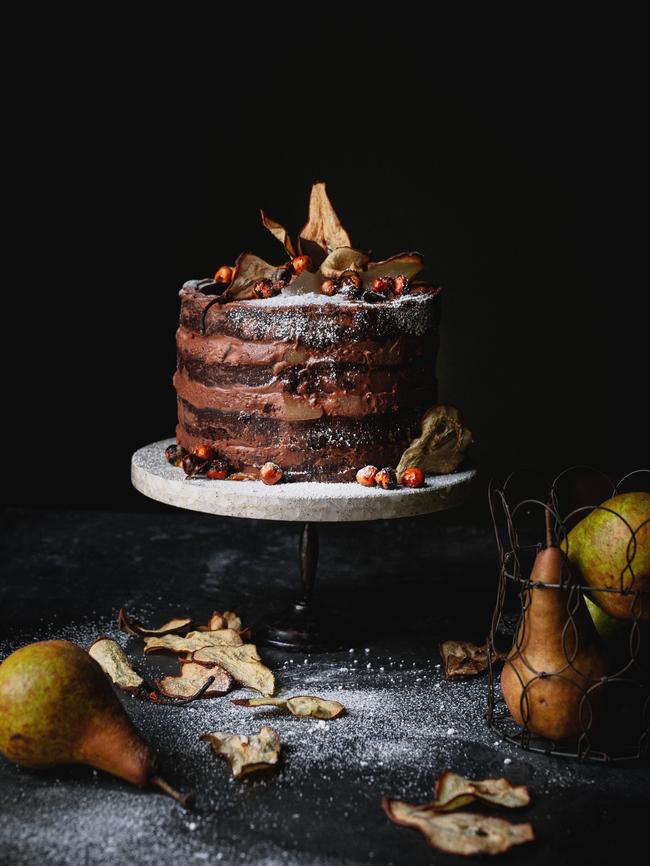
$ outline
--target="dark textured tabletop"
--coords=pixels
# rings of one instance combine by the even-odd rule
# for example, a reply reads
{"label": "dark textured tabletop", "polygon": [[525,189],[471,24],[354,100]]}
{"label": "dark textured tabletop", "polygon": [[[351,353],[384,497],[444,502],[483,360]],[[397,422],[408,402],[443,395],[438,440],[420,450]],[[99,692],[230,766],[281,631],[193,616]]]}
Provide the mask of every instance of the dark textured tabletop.
{"label": "dark textured tabletop", "polygon": [[[229,696],[181,706],[163,706],[122,695],[129,714],[159,753],[164,774],[179,787],[196,792],[197,809],[190,813],[156,791],[141,791],[107,775],[83,767],[44,772],[24,771],[0,758],[0,863],[18,864],[219,864],[333,866],[412,866],[461,860],[430,849],[418,832],[391,825],[380,806],[384,794],[420,803],[432,799],[436,779],[446,767],[471,778],[502,776],[530,787],[533,804],[511,819],[532,821],[537,840],[503,855],[509,863],[620,863],[646,848],[646,821],[650,792],[647,768],[581,764],[524,752],[502,741],[484,722],[486,678],[450,681],[443,677],[436,646],[446,637],[482,641],[487,631],[496,588],[496,554],[490,531],[454,527],[449,514],[387,522],[322,526],[317,597],[348,618],[351,632],[345,651],[315,655],[261,649],[264,659],[275,670],[280,694],[313,693],[343,701],[349,714],[329,722],[292,718],[271,708],[245,709],[231,705]],[[64,637],[86,646],[99,634],[116,634],[131,658],[149,673],[174,669],[173,659],[143,657],[141,641],[116,632],[116,614],[121,605],[153,625],[172,614],[186,614],[204,622],[214,608],[237,610],[248,623],[291,598],[297,581],[297,525],[213,517],[170,510],[153,514],[8,512],[4,521],[0,659],[19,646],[38,639]],[[264,722],[278,729],[284,747],[280,767],[269,775],[237,781],[198,735],[212,729],[252,733]]]}

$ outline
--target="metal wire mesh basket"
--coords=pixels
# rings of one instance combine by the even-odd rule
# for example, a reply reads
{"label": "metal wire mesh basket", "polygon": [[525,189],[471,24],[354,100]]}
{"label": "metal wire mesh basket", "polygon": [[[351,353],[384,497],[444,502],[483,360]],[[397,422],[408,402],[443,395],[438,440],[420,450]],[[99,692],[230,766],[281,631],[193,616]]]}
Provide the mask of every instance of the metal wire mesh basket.
{"label": "metal wire mesh basket", "polygon": [[[488,638],[488,723],[504,739],[526,750],[590,761],[640,761],[648,757],[650,714],[650,575],[647,571],[650,541],[650,515],[644,495],[650,491],[650,470],[637,470],[614,482],[605,474],[587,467],[570,467],[550,481],[532,472],[512,473],[501,486],[490,484],[489,497],[500,564],[496,602]],[[595,579],[579,556],[573,528],[592,513],[608,515],[598,542],[613,546],[603,554],[607,563],[617,563],[608,580]],[[641,504],[642,519],[629,522],[623,514],[631,502]]]}

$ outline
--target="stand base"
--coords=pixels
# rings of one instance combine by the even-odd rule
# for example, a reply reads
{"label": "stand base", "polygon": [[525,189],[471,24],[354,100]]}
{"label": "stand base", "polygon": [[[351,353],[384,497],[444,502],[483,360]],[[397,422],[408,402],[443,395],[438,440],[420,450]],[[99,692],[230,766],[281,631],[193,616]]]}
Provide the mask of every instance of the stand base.
{"label": "stand base", "polygon": [[254,641],[265,645],[304,652],[325,652],[341,649],[346,645],[344,636],[346,632],[344,621],[327,610],[309,603],[295,602],[280,612],[264,618],[253,629]]}

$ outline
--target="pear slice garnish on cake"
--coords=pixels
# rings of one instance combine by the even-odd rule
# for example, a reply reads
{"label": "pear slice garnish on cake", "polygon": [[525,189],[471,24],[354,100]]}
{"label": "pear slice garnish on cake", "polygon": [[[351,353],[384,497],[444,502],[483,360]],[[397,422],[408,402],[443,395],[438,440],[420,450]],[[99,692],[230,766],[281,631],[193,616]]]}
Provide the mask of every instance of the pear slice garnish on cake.
{"label": "pear slice garnish on cake", "polygon": [[310,256],[314,266],[318,268],[325,259],[329,252],[340,247],[351,247],[350,237],[343,227],[326,193],[326,186],[324,182],[315,182],[312,187],[310,197],[308,221],[300,232],[298,244],[301,254]]}
{"label": "pear slice garnish on cake", "polygon": [[364,289],[370,287],[375,280],[382,277],[392,277],[403,276],[410,280],[423,270],[425,266],[422,255],[416,251],[405,253],[401,253],[379,262],[369,262],[367,270],[362,273],[363,285]]}

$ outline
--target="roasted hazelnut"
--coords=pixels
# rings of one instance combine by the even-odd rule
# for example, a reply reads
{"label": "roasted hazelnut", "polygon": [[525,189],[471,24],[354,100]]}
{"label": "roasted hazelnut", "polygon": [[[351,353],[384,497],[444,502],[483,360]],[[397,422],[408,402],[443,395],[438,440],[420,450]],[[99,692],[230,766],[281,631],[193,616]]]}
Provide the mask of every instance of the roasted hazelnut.
{"label": "roasted hazelnut", "polygon": [[410,289],[409,282],[408,278],[403,275],[399,275],[394,278],[394,291],[395,295],[400,296],[409,293]]}
{"label": "roasted hazelnut", "polygon": [[206,443],[204,444],[200,444],[195,447],[192,452],[195,457],[197,458],[197,462],[202,461],[211,460],[214,455],[214,450],[212,446]]}
{"label": "roasted hazelnut", "polygon": [[288,283],[292,275],[291,263],[280,267],[275,270],[272,278],[274,283]]}
{"label": "roasted hazelnut", "polygon": [[375,476],[375,483],[382,488],[386,490],[395,488],[397,484],[396,473],[391,467],[385,467],[378,471]]}
{"label": "roasted hazelnut", "polygon": [[310,269],[312,264],[310,256],[305,255],[301,255],[293,258],[292,261],[292,266],[296,274],[300,274]]}
{"label": "roasted hazelnut", "polygon": [[234,276],[234,272],[232,268],[223,264],[216,272],[214,276],[214,281],[217,283],[230,283]]}
{"label": "roasted hazelnut", "polygon": [[351,270],[344,270],[339,277],[339,285],[344,286],[351,285],[360,290],[362,286],[362,279],[358,272]]}
{"label": "roasted hazelnut", "polygon": [[376,466],[368,465],[360,469],[356,474],[356,481],[363,486],[369,487],[375,485],[376,481],[375,481],[378,470]]}
{"label": "roasted hazelnut", "polygon": [[394,293],[395,283],[394,277],[384,276],[374,280],[372,284],[372,290],[377,293],[389,296]]}
{"label": "roasted hazelnut", "polygon": [[167,447],[165,451],[165,456],[168,463],[177,467],[181,466],[184,457],[187,453],[186,449],[181,446],[176,444],[172,444]]}
{"label": "roasted hazelnut", "polygon": [[399,480],[401,485],[406,487],[413,488],[423,487],[424,481],[424,472],[418,467],[407,467],[401,474]]}
{"label": "roasted hazelnut", "polygon": [[270,279],[264,278],[256,281],[253,285],[253,292],[256,298],[262,299],[271,297],[279,292],[273,288],[273,284]]}
{"label": "roasted hazelnut", "polygon": [[207,477],[213,480],[224,480],[230,473],[231,469],[227,462],[220,459],[213,459],[208,463],[206,471]]}
{"label": "roasted hazelnut", "polygon": [[187,476],[193,475],[197,469],[199,462],[196,457],[192,454],[189,453],[183,456],[182,463],[182,467],[185,472]]}
{"label": "roasted hazelnut", "polygon": [[283,471],[275,462],[267,462],[260,468],[260,478],[265,484],[270,485],[278,483],[283,478]]}
{"label": "roasted hazelnut", "polygon": [[337,293],[338,288],[335,281],[332,279],[325,279],[321,285],[321,292],[328,296],[332,296]]}

